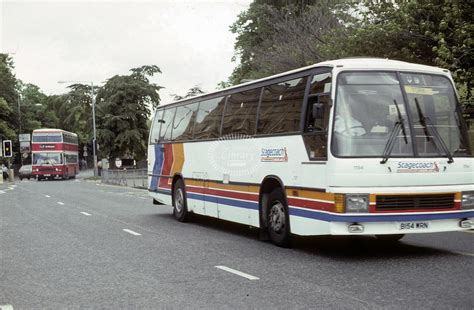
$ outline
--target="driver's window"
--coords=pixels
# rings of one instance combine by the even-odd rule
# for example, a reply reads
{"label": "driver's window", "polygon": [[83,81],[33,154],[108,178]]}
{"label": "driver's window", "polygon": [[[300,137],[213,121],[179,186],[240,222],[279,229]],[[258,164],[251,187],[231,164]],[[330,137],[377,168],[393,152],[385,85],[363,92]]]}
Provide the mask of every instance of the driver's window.
{"label": "driver's window", "polygon": [[312,78],[308,98],[305,122],[303,139],[307,150],[308,156],[310,160],[323,160],[327,159],[327,143],[329,116],[331,105],[330,93],[331,91],[331,71],[316,73]]}

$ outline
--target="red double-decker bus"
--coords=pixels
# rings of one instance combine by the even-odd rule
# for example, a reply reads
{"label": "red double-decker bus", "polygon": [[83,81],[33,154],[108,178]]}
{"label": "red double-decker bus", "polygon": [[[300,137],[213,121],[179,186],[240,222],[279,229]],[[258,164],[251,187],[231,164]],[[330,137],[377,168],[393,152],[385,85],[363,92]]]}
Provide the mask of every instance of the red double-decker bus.
{"label": "red double-decker bus", "polygon": [[58,129],[38,129],[33,131],[32,136],[32,174],[39,180],[59,177],[63,179],[75,178],[79,171],[78,136],[74,133]]}

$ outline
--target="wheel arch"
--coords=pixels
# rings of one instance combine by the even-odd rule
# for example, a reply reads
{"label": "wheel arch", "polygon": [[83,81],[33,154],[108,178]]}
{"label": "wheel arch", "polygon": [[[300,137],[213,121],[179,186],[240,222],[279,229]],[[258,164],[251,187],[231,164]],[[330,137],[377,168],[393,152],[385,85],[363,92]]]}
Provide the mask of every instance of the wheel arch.
{"label": "wheel arch", "polygon": [[259,210],[260,228],[266,228],[267,226],[265,213],[267,212],[267,201],[268,197],[272,191],[276,188],[280,188],[287,203],[287,198],[284,184],[282,180],[278,176],[272,175],[267,175],[262,181],[260,186],[259,197]]}
{"label": "wheel arch", "polygon": [[182,174],[180,173],[175,173],[173,177],[172,178],[171,194],[172,202],[173,206],[174,204],[174,192],[175,186],[178,180],[180,180],[183,182],[184,186],[184,194],[186,198],[186,187],[184,178]]}

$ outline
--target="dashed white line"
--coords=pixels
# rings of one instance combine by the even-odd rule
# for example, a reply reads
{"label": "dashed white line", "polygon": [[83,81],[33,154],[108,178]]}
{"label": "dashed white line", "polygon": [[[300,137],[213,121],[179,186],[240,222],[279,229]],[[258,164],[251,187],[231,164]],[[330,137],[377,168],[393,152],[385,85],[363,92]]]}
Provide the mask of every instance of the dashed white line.
{"label": "dashed white line", "polygon": [[50,198],[52,196],[48,195],[45,195],[46,198]]}
{"label": "dashed white line", "polygon": [[136,236],[140,236],[141,234],[128,229],[124,229],[122,230],[128,233]]}
{"label": "dashed white line", "polygon": [[8,304],[9,305],[0,305],[0,310],[13,310],[13,306]]}
{"label": "dashed white line", "polygon": [[90,216],[92,215],[86,212],[79,212],[82,214],[86,216]]}
{"label": "dashed white line", "polygon": [[216,266],[214,267],[234,274],[245,278],[249,280],[259,280],[259,278],[254,276],[237,270],[224,266]]}
{"label": "dashed white line", "polygon": [[5,194],[7,192],[0,190],[0,194]]}
{"label": "dashed white line", "polygon": [[64,203],[59,201],[58,203],[57,201],[57,204],[62,205],[64,205]]}

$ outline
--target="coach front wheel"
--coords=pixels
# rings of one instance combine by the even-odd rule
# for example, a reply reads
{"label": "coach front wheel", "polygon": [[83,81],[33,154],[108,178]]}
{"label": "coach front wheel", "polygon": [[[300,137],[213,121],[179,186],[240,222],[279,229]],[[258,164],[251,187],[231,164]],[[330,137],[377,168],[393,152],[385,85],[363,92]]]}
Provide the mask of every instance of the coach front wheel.
{"label": "coach front wheel", "polygon": [[282,247],[288,247],[290,244],[290,232],[289,221],[288,208],[285,197],[280,189],[274,189],[269,196],[267,208],[267,223],[268,233],[271,241],[276,245]]}
{"label": "coach front wheel", "polygon": [[181,222],[185,222],[189,220],[190,214],[188,213],[187,206],[186,195],[184,187],[184,184],[182,180],[178,180],[175,184],[174,188],[173,197],[173,214],[176,219]]}

